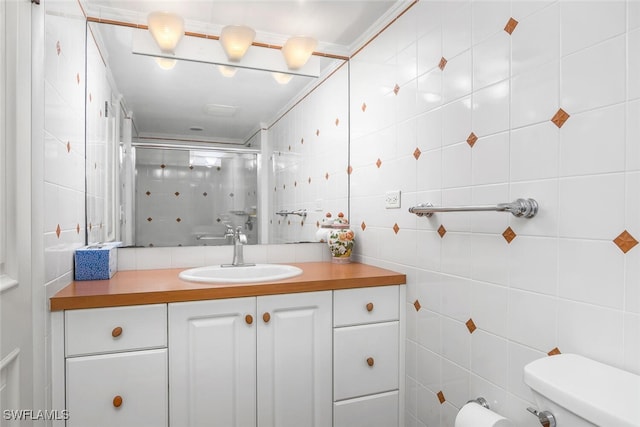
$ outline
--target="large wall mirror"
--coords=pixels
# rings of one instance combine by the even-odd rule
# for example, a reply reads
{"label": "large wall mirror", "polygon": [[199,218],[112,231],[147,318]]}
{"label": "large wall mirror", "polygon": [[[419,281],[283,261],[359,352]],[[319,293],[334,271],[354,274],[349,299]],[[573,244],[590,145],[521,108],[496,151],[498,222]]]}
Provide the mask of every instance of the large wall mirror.
{"label": "large wall mirror", "polygon": [[[295,205],[294,200],[282,200],[283,195],[273,195],[279,171],[298,168],[311,159],[300,158],[305,154],[289,147],[294,136],[284,132],[271,132],[273,125],[286,117],[288,110],[321,82],[320,78],[295,75],[277,75],[265,70],[229,67],[187,60],[168,61],[169,67],[156,57],[132,53],[131,40],[138,29],[109,23],[88,22],[87,41],[87,207],[89,243],[116,239],[128,246],[181,246],[230,244],[224,233],[230,228],[242,227],[250,244],[312,241],[312,233],[279,232],[277,226],[282,225],[284,205]],[[332,102],[344,112],[348,107],[348,72],[338,72],[331,78],[341,80],[332,95]],[[342,149],[323,159],[331,163],[340,155],[346,160],[348,153],[348,130],[341,136]],[[291,206],[291,210],[308,212],[301,220],[314,215],[321,216],[322,204],[311,206],[307,205]],[[325,73],[335,71],[344,61],[339,59],[321,58]],[[347,197],[347,181],[342,180],[343,188],[331,188],[331,197]],[[334,166],[327,165],[319,169],[333,170]],[[277,196],[282,207],[275,207]],[[343,113],[344,127],[349,123]]]}
{"label": "large wall mirror", "polygon": [[[229,244],[223,237],[228,227],[242,227],[250,243],[282,243],[314,241],[317,228],[326,212],[348,212],[349,104],[349,55],[398,11],[403,2],[394,0],[310,1],[286,0],[257,2],[240,0],[160,2],[149,1],[81,0],[87,16],[86,73],[87,243],[118,240],[129,246],[173,246]],[[226,63],[199,56],[210,48],[204,43],[218,43],[217,37],[228,24],[246,23],[256,30],[256,42],[239,62]],[[173,52],[160,51],[147,30],[147,16],[157,10],[168,10],[184,18],[186,33]],[[262,66],[268,53],[285,65],[279,46],[284,46],[289,37],[306,32],[319,40],[310,67],[280,69],[272,63]]]}

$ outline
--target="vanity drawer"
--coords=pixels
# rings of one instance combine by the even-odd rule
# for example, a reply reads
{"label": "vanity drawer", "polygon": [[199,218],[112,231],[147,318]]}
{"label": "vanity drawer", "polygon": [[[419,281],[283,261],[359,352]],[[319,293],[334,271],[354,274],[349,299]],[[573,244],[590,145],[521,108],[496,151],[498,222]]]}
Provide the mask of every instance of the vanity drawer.
{"label": "vanity drawer", "polygon": [[167,313],[166,304],[71,310],[65,311],[65,322],[66,356],[73,356],[163,347],[167,346]]}
{"label": "vanity drawer", "polygon": [[398,389],[399,367],[399,322],[389,322],[334,329],[334,400],[340,400]]}
{"label": "vanity drawer", "polygon": [[399,319],[399,286],[385,286],[340,290],[334,292],[334,327],[362,324],[366,323],[390,321]]}
{"label": "vanity drawer", "polygon": [[159,427],[168,426],[167,349],[140,351],[77,357],[66,359],[67,407],[70,416],[66,423],[67,427],[114,427]]}
{"label": "vanity drawer", "polygon": [[399,391],[389,392],[337,402],[334,405],[334,423],[333,427],[398,427],[399,415],[398,411],[399,407]]}

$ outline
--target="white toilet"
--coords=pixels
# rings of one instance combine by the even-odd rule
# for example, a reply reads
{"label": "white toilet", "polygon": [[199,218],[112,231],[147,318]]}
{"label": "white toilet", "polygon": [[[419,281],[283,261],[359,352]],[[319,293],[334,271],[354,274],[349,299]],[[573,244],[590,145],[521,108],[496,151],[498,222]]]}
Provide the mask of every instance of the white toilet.
{"label": "white toilet", "polygon": [[524,369],[524,381],[532,390],[539,411],[550,411],[555,418],[557,427],[585,427],[589,426],[612,427],[640,427],[640,376],[604,364],[575,354],[560,354],[539,359],[526,365]]}

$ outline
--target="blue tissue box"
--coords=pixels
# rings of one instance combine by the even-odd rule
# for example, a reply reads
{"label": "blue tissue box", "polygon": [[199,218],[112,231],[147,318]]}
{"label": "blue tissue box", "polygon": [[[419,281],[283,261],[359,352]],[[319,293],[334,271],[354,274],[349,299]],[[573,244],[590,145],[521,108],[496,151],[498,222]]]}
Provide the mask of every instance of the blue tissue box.
{"label": "blue tissue box", "polygon": [[100,244],[92,245],[77,249],[74,256],[75,266],[75,280],[79,281],[86,280],[101,280],[110,279],[117,271],[117,247],[121,242],[112,242],[105,244]]}

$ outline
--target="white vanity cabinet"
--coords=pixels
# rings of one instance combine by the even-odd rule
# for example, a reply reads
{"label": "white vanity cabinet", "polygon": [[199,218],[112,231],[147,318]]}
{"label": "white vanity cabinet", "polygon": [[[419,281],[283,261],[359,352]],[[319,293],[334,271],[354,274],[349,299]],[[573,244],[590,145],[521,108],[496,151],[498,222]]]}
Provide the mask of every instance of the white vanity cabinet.
{"label": "white vanity cabinet", "polygon": [[65,352],[66,406],[70,417],[66,422],[67,427],[136,426],[160,427],[168,424],[166,304],[155,305],[74,310],[65,311]]}
{"label": "white vanity cabinet", "polygon": [[314,292],[169,304],[170,402],[171,425],[183,427],[209,426],[232,427],[256,426],[261,427],[330,427],[332,423],[332,321],[332,291]]}
{"label": "white vanity cabinet", "polygon": [[404,288],[399,286],[385,286],[334,291],[334,427],[397,427],[402,424],[401,377],[404,356],[403,347],[403,334],[400,327]]}

